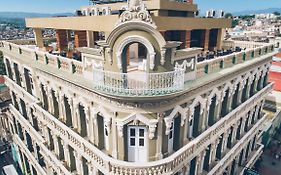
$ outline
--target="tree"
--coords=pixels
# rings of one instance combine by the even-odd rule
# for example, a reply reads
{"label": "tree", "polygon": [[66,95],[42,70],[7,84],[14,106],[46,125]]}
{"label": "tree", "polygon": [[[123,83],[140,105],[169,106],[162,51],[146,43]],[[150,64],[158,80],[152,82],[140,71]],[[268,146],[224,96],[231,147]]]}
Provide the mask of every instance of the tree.
{"label": "tree", "polygon": [[225,16],[225,18],[232,18],[234,16],[230,13],[226,13]]}
{"label": "tree", "polygon": [[6,75],[6,72],[4,62],[3,54],[0,50],[0,75]]}
{"label": "tree", "polygon": [[274,15],[279,16],[280,16],[280,12],[274,11],[276,12],[273,12]]}

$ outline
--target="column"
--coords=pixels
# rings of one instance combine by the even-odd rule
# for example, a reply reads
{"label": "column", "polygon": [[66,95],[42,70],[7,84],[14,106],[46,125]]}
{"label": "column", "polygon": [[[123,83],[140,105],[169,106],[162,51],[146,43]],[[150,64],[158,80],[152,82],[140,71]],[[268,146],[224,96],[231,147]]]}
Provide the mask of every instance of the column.
{"label": "column", "polygon": [[57,156],[58,158],[59,156],[59,147],[58,140],[58,136],[52,132],[51,131],[52,135],[54,144],[54,149],[55,153]]}
{"label": "column", "polygon": [[53,102],[52,89],[51,87],[47,87],[47,91],[45,92],[48,92],[47,97],[48,97],[49,111],[51,114],[54,114],[54,106]]}
{"label": "column", "polygon": [[15,94],[17,103],[18,103],[19,109],[19,111],[22,115],[23,112],[21,104],[20,99],[17,94]]}
{"label": "column", "polygon": [[218,100],[218,102],[215,116],[215,120],[218,121],[220,118],[222,104],[223,100],[222,96],[216,100]]}
{"label": "column", "polygon": [[91,112],[90,110],[91,115],[90,116],[89,121],[90,135],[89,133],[90,137],[91,138],[89,138],[91,143],[95,143],[95,139],[94,126],[95,128],[94,123],[94,116],[95,114],[93,110],[91,109],[90,108]]}
{"label": "column", "polygon": [[40,28],[33,28],[34,35],[35,39],[36,46],[39,48],[44,48],[43,38],[42,33],[42,29]]}
{"label": "column", "polygon": [[37,161],[39,161],[39,158],[37,150],[37,144],[35,140],[33,138],[32,143],[34,151],[33,153],[35,158],[36,158]]}
{"label": "column", "polygon": [[69,149],[67,141],[63,140],[62,139],[62,143],[61,141],[63,147],[64,153],[64,159],[67,166],[70,167],[70,160]]}
{"label": "column", "polygon": [[191,44],[191,30],[187,30],[186,32],[185,30],[185,48],[190,48]]}
{"label": "column", "polygon": [[32,126],[34,127],[33,120],[33,119],[30,106],[28,105],[26,105],[26,108],[28,119]]}
{"label": "column", "polygon": [[88,31],[86,32],[87,36],[87,47],[93,48],[94,46],[94,41],[95,43],[94,38],[94,36],[93,31]]}
{"label": "column", "polygon": [[117,137],[118,137],[117,134],[116,119],[116,112],[115,112],[112,118],[112,126],[111,124],[112,130],[112,144],[113,142],[112,146],[113,144],[112,149],[112,154],[113,158],[116,158],[117,160],[118,156],[118,152],[117,154],[118,150]]}
{"label": "column", "polygon": [[74,34],[75,36],[74,37],[75,41],[74,42],[75,48],[83,47],[87,47],[87,32],[85,31],[75,31]]}
{"label": "column", "polygon": [[91,137],[91,131],[90,130],[92,126],[90,122],[90,110],[89,106],[85,105],[84,109],[86,122],[87,136],[87,137],[89,141]]}
{"label": "column", "polygon": [[157,141],[156,154],[156,158],[160,160],[161,159],[163,158],[162,149],[163,133],[163,114],[158,114],[158,118],[157,133]]}
{"label": "column", "polygon": [[248,80],[248,85],[246,83],[245,87],[247,85],[246,96],[246,100],[249,99],[250,95],[250,93],[251,85],[252,81]]}
{"label": "column", "polygon": [[234,144],[236,137],[238,126],[237,122],[236,124],[233,125],[233,130],[231,140],[231,145],[235,145]]}
{"label": "column", "polygon": [[[180,31],[180,41],[182,42],[181,47],[181,49],[190,48],[191,32],[192,31],[188,30],[186,31]],[[164,34],[165,36],[165,33]]]}
{"label": "column", "polygon": [[200,157],[198,160],[199,164],[199,167],[197,172],[199,173],[197,174],[202,174],[203,170],[204,160],[206,154],[206,150],[202,150],[204,151],[200,154],[199,158]]}
{"label": "column", "polygon": [[240,105],[242,102],[242,97],[243,87],[243,83],[240,83],[238,94],[237,104]]}
{"label": "column", "polygon": [[64,100],[64,94],[61,92],[57,91],[56,94],[57,98],[59,103],[58,102],[59,106],[59,112],[60,120],[63,120],[61,121],[66,122],[66,116]]}
{"label": "column", "polygon": [[68,96],[67,100],[70,106],[72,117],[72,124],[74,129],[77,129],[77,125],[75,111],[73,101],[73,97],[69,96]]}
{"label": "column", "polygon": [[67,31],[65,30],[56,30],[56,37],[58,49],[59,52],[64,51],[66,51],[68,47]]}
{"label": "column", "polygon": [[[21,152],[21,156],[23,161],[22,163],[23,163],[22,167],[23,165],[22,170],[24,174],[28,174],[27,171],[27,170],[26,166],[27,168],[25,159],[24,155],[24,154],[25,153]],[[24,170],[25,170],[25,171],[24,172]]]}
{"label": "column", "polygon": [[92,130],[93,133],[94,131],[94,135],[92,136],[94,136],[94,140],[93,140],[95,144],[95,145],[99,145],[99,137],[98,133],[99,135],[98,130],[98,126],[97,119],[98,115],[96,111],[94,111],[93,114],[93,120],[94,126]]}
{"label": "column", "polygon": [[[11,70],[13,81],[16,81],[16,76],[14,64],[11,60],[11,65],[10,63],[11,67]],[[264,81],[264,78],[263,79]]]}
{"label": "column", "polygon": [[21,78],[20,77],[21,81],[21,87],[25,89],[27,91],[26,81],[24,72],[24,68],[22,68],[19,64],[18,68],[19,70],[19,74]]}
{"label": "column", "polygon": [[83,173],[83,169],[82,156],[76,151],[74,151],[74,154],[76,166],[76,172],[78,175],[82,175]]}
{"label": "column", "polygon": [[206,110],[210,107],[207,107],[208,103],[205,103],[205,106],[202,105],[201,107],[203,107],[203,113],[201,117],[202,117],[202,120],[201,127],[202,125],[200,133],[203,133],[206,129],[208,125],[207,121],[208,115],[208,111]]}
{"label": "column", "polygon": [[226,148],[227,148],[227,143],[229,135],[230,135],[231,129],[229,129],[226,133],[225,132],[223,136],[222,147],[222,151],[221,149],[222,155],[224,153]]}
{"label": "column", "polygon": [[206,29],[203,34],[203,42],[202,40],[203,44],[203,49],[206,51],[208,51],[209,47],[209,41],[210,29]]}
{"label": "column", "polygon": [[231,112],[232,108],[233,96],[233,91],[232,93],[230,92],[229,91],[229,95],[227,103],[227,107],[228,111],[227,109],[228,112],[227,113]]}
{"label": "column", "polygon": [[240,131],[240,138],[242,138],[242,136],[244,133],[245,124],[246,120],[245,118],[242,118],[242,121]]}
{"label": "column", "polygon": [[257,91],[258,81],[259,79],[257,78],[259,78],[256,74],[256,76],[254,80],[254,95],[258,90]]}
{"label": "column", "polygon": [[77,128],[77,130],[80,134],[81,129],[80,116],[79,106],[79,102],[75,99],[73,100],[74,112],[74,121],[73,125],[76,130]]}
{"label": "column", "polygon": [[211,163],[215,161],[216,159],[216,153],[217,149],[220,139],[217,139],[214,144],[211,144],[211,150],[210,157]]}
{"label": "column", "polygon": [[218,30],[217,37],[217,49],[220,50],[222,49],[222,45],[224,32],[223,29],[216,29]]}

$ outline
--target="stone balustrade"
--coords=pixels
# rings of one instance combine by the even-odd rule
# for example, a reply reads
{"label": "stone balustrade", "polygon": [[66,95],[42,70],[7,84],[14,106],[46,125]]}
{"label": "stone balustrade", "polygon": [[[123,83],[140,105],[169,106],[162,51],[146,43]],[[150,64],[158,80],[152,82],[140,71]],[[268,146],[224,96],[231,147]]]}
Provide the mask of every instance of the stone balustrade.
{"label": "stone balustrade", "polygon": [[[239,120],[241,116],[247,116],[245,114],[258,103],[271,91],[273,84],[269,84],[264,88],[231,112],[203,133],[176,152],[170,156],[161,160],[139,164],[127,162],[115,159],[107,155],[90,143],[84,139],[78,134],[65,125],[52,115],[46,111],[38,104],[32,104],[35,109],[35,116],[37,116],[39,122],[43,123],[54,132],[58,134],[58,136],[64,140],[68,140],[70,146],[76,150],[81,151],[81,155],[90,162],[97,169],[98,169],[105,174],[115,174],[142,175],[149,174],[153,175],[164,174],[170,174],[179,170],[183,164],[189,161],[200,152],[207,148],[205,146],[210,144],[212,140],[219,138],[221,134],[233,124]],[[18,92],[21,87],[17,86],[10,87],[12,91]]]}
{"label": "stone balustrade", "polygon": [[208,175],[221,175],[227,167],[227,166],[231,165],[231,164],[235,157],[236,157],[240,154],[241,150],[245,148],[250,140],[253,139],[256,134],[258,134],[259,130],[262,126],[267,117],[265,114],[253,127],[249,130],[241,140],[237,143],[236,144],[223,158],[209,173],[208,171]]}
{"label": "stone balustrade", "polygon": [[48,161],[49,165],[52,165],[52,168],[56,170],[58,173],[67,175],[71,175],[67,169],[63,166],[62,162],[57,159],[50,150],[46,147],[45,142],[45,141],[41,135],[32,127],[29,123],[17,110],[14,106],[10,105],[10,109],[12,114],[17,117],[16,118],[17,120],[26,131],[28,131],[28,132],[35,142],[40,148],[40,152],[44,158],[44,159]]}
{"label": "stone balustrade", "polygon": [[[233,66],[244,62],[252,59],[259,58],[268,54],[268,57],[272,56],[275,54],[274,50],[274,46],[275,45],[271,44],[258,43],[258,44],[254,46],[250,44],[249,45],[248,49],[244,50],[240,52],[236,52],[231,54],[215,58],[216,59],[206,60],[202,62],[198,63],[197,62],[196,68],[197,66],[197,72],[196,74],[197,78],[203,77],[204,76],[208,74],[218,72],[223,69],[233,67]],[[244,46],[242,45],[241,45],[239,46]],[[239,45],[238,43],[237,46]],[[247,45],[246,43],[245,46]]]}
{"label": "stone balustrade", "polygon": [[123,96],[153,96],[169,94],[179,91],[184,90],[184,75],[185,69],[177,69],[171,72],[153,73],[124,73],[112,72],[100,70],[94,70],[94,87],[98,90],[106,93],[115,94],[113,95],[119,94]]}
{"label": "stone balustrade", "polygon": [[18,146],[19,146],[21,151],[26,155],[27,155],[29,162],[29,163],[33,165],[36,170],[37,170],[38,174],[43,175],[47,175],[47,173],[45,171],[40,165],[34,157],[29,151],[25,145],[17,135],[14,135],[13,138],[13,142]]}
{"label": "stone balustrade", "polygon": [[9,52],[14,56],[18,56],[18,58],[25,57],[37,62],[43,64],[50,66],[53,68],[65,71],[70,73],[79,75],[83,75],[83,63],[79,61],[60,56],[58,56],[41,51],[29,48],[26,46],[22,46],[11,43],[5,41],[1,41],[1,45],[0,50],[4,51],[4,52],[9,54]]}
{"label": "stone balustrade", "polygon": [[245,166],[239,175],[243,175],[245,168],[250,168],[254,166],[254,165],[261,156],[263,152],[264,146],[265,145],[259,144],[258,144],[259,146],[252,156],[249,161],[248,160]]}
{"label": "stone balustrade", "polygon": [[233,47],[231,48],[239,47],[243,49],[245,48],[248,49],[252,49],[264,46],[265,45],[267,45],[267,43],[256,42],[246,41],[239,41],[229,40],[225,40],[227,41],[223,41],[223,46],[228,48]]}

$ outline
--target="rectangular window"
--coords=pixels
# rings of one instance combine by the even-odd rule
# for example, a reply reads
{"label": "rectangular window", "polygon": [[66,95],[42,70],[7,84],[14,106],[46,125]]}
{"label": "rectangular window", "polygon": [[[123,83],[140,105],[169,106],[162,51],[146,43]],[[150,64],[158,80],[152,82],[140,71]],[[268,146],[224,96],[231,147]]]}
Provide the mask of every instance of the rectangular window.
{"label": "rectangular window", "polygon": [[130,138],[130,146],[135,146],[135,138]]}
{"label": "rectangular window", "polygon": [[144,129],[139,129],[139,135],[140,137],[144,137]]}
{"label": "rectangular window", "polygon": [[135,136],[135,130],[136,129],[132,128],[130,130],[130,136]]}
{"label": "rectangular window", "polygon": [[140,139],[139,140],[139,146],[144,146],[144,139],[142,138]]}

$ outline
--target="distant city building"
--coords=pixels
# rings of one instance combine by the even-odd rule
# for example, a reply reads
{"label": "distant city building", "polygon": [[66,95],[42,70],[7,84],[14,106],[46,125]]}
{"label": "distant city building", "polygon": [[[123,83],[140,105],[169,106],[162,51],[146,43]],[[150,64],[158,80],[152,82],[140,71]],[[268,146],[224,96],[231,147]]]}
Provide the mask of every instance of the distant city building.
{"label": "distant city building", "polygon": [[[4,114],[7,128],[13,137],[13,154],[25,174],[56,175],[161,175],[199,175],[203,174],[230,175],[242,174],[246,170],[250,170],[263,152],[262,136],[267,116],[262,110],[266,96],[271,92],[273,84],[267,81],[272,58],[275,53],[274,44],[259,42],[224,40],[225,29],[231,27],[232,19],[216,18],[213,12],[211,18],[196,18],[197,5],[190,1],[156,0],[131,0],[126,3],[105,3],[81,7],[76,16],[47,18],[34,18],[26,19],[26,26],[33,29],[34,40],[0,41],[0,49],[4,54],[4,60],[7,72],[5,83],[9,87],[12,103]],[[45,28],[54,32],[55,38],[46,38],[44,34]],[[55,41],[56,47],[50,48]]]}

